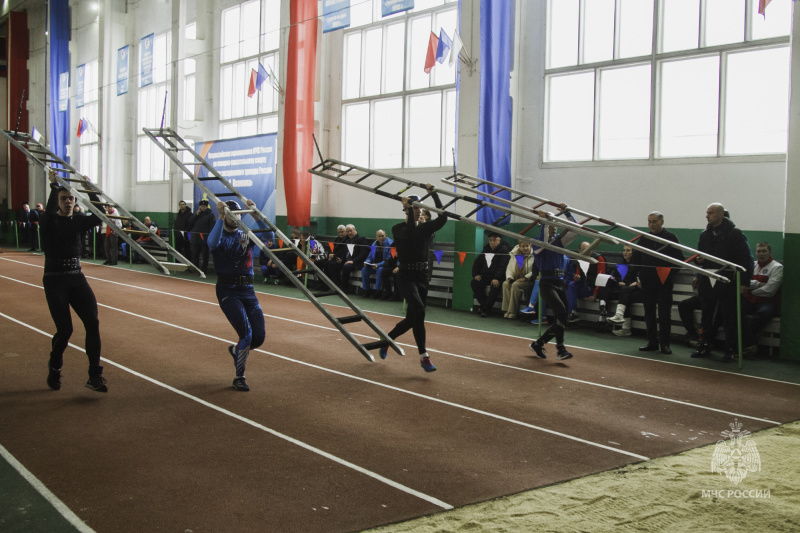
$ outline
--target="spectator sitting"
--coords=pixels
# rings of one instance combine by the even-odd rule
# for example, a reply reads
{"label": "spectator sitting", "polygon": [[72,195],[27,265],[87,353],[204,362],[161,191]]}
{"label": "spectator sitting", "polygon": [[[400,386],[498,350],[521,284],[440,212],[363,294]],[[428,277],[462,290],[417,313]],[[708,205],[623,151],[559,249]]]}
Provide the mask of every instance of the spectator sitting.
{"label": "spectator sitting", "polygon": [[[259,256],[260,269],[265,283],[271,283],[275,284],[279,283],[278,279],[280,271],[273,261],[269,257],[265,251],[261,250]],[[271,250],[276,248],[275,240],[271,232],[269,233],[271,234],[262,236],[261,238],[267,248]]]}
{"label": "spectator sitting", "polygon": [[[579,262],[574,260],[572,262],[575,267],[575,273],[567,286],[566,292],[568,307],[568,323],[575,323],[580,321],[580,317],[577,312],[577,302],[578,298],[594,301],[597,298],[598,288],[594,285],[598,274],[605,274],[605,259],[599,254],[592,252],[590,256],[598,260],[589,266],[585,273],[582,269]],[[579,249],[583,255],[588,249],[590,244],[584,241],[580,244]],[[601,300],[600,305],[600,314],[602,318],[606,312],[605,305],[605,300]]]}
{"label": "spectator sitting", "polygon": [[520,240],[517,246],[512,249],[510,253],[511,258],[508,262],[506,270],[506,278],[502,286],[502,303],[501,308],[505,313],[504,318],[516,319],[520,309],[520,303],[525,292],[535,284],[533,280],[536,270],[530,242]]}
{"label": "spectator sitting", "polygon": [[[393,243],[392,239],[387,237],[384,230],[380,229],[376,232],[376,239],[371,245],[369,254],[365,261],[361,271],[361,289],[365,297],[380,298],[383,286],[383,271],[385,267],[387,258],[391,258],[391,247]],[[373,274],[375,275],[374,291],[369,287],[370,283],[370,279]]]}
{"label": "spectator sitting", "polygon": [[611,273],[612,277],[607,286],[605,291],[601,289],[601,298],[613,299],[616,293],[618,302],[614,315],[608,318],[608,322],[622,327],[611,332],[618,336],[628,336],[632,335],[631,322],[631,303],[642,303],[641,285],[638,279],[639,267],[632,264],[633,248],[627,244],[623,248],[623,256],[622,260]]}
{"label": "spectator sitting", "polygon": [[329,279],[338,284],[341,277],[341,269],[348,251],[346,246],[347,240],[347,229],[345,225],[338,225],[337,230],[338,236],[335,238],[332,252],[328,256],[324,266],[324,271]]}
{"label": "spectator sitting", "polygon": [[367,239],[359,235],[356,228],[352,223],[346,226],[348,239],[346,247],[347,253],[343,261],[341,269],[340,286],[341,290],[346,293],[349,291],[349,283],[352,271],[363,267],[364,262],[370,251],[369,243]]}
{"label": "spectator sitting", "polygon": [[770,243],[762,242],[756,245],[756,261],[754,265],[754,273],[749,287],[744,289],[744,311],[749,317],[744,321],[743,334],[745,347],[742,354],[747,357],[755,357],[758,353],[757,334],[773,317],[777,316],[780,309],[781,289],[783,274],[783,265],[772,259]]}
{"label": "spectator sitting", "polygon": [[[135,241],[142,247],[153,247],[152,235],[154,234],[160,236],[160,231],[155,223],[153,223],[150,217],[147,215],[144,219],[144,223],[150,234],[142,235]],[[134,250],[133,253],[133,263],[145,263],[145,260],[141,258],[140,254]]]}
{"label": "spectator sitting", "polygon": [[[288,243],[283,243],[283,245],[278,252],[275,253],[276,257],[285,265],[288,270],[293,271],[297,270],[297,261],[298,255],[291,248]],[[302,249],[303,245],[301,232],[299,228],[295,227],[290,227],[290,239],[293,244]],[[289,283],[289,281],[282,272],[277,275],[282,283]]]}
{"label": "spectator sitting", "polygon": [[[501,290],[501,284],[505,278],[506,268],[510,258],[510,246],[502,240],[499,233],[491,231],[488,235],[488,242],[483,248],[482,252],[476,258],[473,264],[471,286],[474,297],[479,302],[479,312],[481,317],[488,317]],[[489,289],[487,294],[486,287]]]}

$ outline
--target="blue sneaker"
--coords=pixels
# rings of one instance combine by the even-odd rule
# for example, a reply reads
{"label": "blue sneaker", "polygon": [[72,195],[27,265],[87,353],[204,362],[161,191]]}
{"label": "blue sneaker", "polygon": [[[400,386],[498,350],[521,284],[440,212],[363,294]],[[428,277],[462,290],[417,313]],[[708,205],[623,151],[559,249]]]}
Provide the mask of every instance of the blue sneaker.
{"label": "blue sneaker", "polygon": [[543,359],[547,357],[545,353],[545,348],[537,342],[535,341],[530,344],[530,349],[534,352],[535,352],[537,358],[539,358]]}
{"label": "blue sneaker", "polygon": [[537,309],[536,308],[532,306],[529,306],[519,312],[526,314],[535,314],[537,313]]}
{"label": "blue sneaker", "polygon": [[388,355],[388,345],[386,346],[384,346],[379,349],[379,355],[381,359],[386,359],[386,358]]}
{"label": "blue sneaker", "polygon": [[[540,319],[538,318],[536,318],[530,321],[530,323],[534,325],[538,325],[540,323]],[[549,325],[549,322],[548,318],[545,317],[541,322],[542,325]]]}
{"label": "blue sneaker", "polygon": [[425,357],[421,359],[421,366],[425,371],[426,372],[432,372],[436,370],[436,368],[431,362],[429,357]]}

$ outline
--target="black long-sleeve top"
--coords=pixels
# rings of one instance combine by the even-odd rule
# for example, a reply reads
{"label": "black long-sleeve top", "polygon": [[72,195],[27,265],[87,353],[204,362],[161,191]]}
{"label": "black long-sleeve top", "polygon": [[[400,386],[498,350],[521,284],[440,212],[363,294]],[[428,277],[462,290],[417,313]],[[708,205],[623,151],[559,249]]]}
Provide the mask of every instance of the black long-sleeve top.
{"label": "black long-sleeve top", "polygon": [[[443,227],[447,220],[447,215],[440,215],[424,223],[418,224],[414,214],[414,209],[410,207],[407,211],[406,220],[393,226],[392,233],[397,254],[398,263],[402,271],[404,264],[422,263],[428,261],[430,247],[432,243],[432,235]],[[442,203],[435,191],[430,194],[437,208],[442,208]]]}
{"label": "black long-sleeve top", "polygon": [[[58,192],[61,187],[55,184],[51,184],[51,190],[45,211],[40,221],[41,245],[45,255],[45,272],[54,272],[60,270],[59,265],[62,260],[81,258],[81,244],[80,235],[103,222],[95,215],[85,216],[59,216]],[[89,195],[91,201],[99,201],[95,194]]]}

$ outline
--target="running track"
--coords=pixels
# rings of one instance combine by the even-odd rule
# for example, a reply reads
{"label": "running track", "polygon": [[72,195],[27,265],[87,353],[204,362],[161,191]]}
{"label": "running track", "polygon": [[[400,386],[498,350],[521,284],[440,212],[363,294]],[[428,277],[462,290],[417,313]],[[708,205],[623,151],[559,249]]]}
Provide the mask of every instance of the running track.
{"label": "running track", "polygon": [[[212,284],[90,264],[83,266],[99,302],[104,362],[110,390],[105,396],[85,389],[87,363],[82,328],[78,319],[65,359],[62,390],[52,392],[44,385],[52,325],[41,286],[43,257],[30,254],[0,255],[0,413],[0,445],[78,518],[95,531],[192,530],[352,531],[405,520],[578,477],[716,442],[735,417],[752,433],[800,418],[800,389],[797,385],[574,347],[575,358],[564,363],[533,358],[526,339],[429,323],[428,348],[439,371],[426,375],[419,366],[411,333],[399,339],[408,354],[369,364],[309,302],[259,293],[266,320],[267,342],[249,357],[247,376],[252,392],[242,394],[232,390],[233,366],[226,348],[236,339],[217,305]],[[387,332],[399,318],[374,313],[372,318]],[[368,327],[350,329],[368,335]]]}

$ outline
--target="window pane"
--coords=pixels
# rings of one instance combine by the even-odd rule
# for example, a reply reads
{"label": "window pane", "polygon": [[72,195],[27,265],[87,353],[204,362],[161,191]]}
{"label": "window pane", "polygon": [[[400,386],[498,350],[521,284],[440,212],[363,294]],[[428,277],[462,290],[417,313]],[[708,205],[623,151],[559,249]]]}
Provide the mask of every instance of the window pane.
{"label": "window pane", "polygon": [[351,164],[367,167],[370,165],[369,156],[370,148],[369,137],[370,133],[369,110],[369,103],[362,103],[360,104],[352,104],[343,106],[343,144],[342,151],[345,161]]}
{"label": "window pane", "polygon": [[[455,83],[456,64],[450,65],[448,57],[443,63],[436,63],[434,69],[430,72],[434,77],[434,85],[437,86],[447,85]],[[434,28],[443,28],[448,35],[452,40],[454,33],[456,27],[457,19],[455,10],[449,10],[435,14],[435,19]],[[437,31],[437,36],[440,34]]]}
{"label": "window pane", "polygon": [[251,97],[246,96],[249,89],[250,75],[253,70],[258,71],[258,59],[251,59],[245,63],[245,75],[247,78],[247,87],[245,90],[244,97],[245,107],[244,112],[245,116],[249,116],[257,114],[258,108],[258,100],[260,96],[260,92],[258,91]]}
{"label": "window pane", "polygon": [[220,139],[224,139],[235,138],[238,136],[238,123],[234,122],[227,123],[221,124],[220,129]]}
{"label": "window pane", "polygon": [[221,62],[225,63],[231,61],[238,59],[239,45],[239,6],[235,6],[222,12],[221,16],[222,20],[221,37],[222,44],[221,51]]}
{"label": "window pane", "polygon": [[258,122],[255,118],[250,120],[244,120],[239,123],[239,137],[242,137],[256,135],[258,132]]}
{"label": "window pane", "polygon": [[383,40],[382,33],[382,27],[376,27],[368,30],[364,32],[365,45],[364,50],[364,79],[363,96],[371,96],[380,94],[381,82],[381,72],[382,44]]}
{"label": "window pane", "polygon": [[554,68],[577,64],[578,54],[578,40],[579,6],[578,0],[550,0],[548,7],[549,30],[548,35],[547,68]]}
{"label": "window pane", "polygon": [[196,60],[192,58],[186,58],[184,61],[184,75],[190,75],[196,73]]}
{"label": "window pane", "polygon": [[378,101],[374,102],[373,123],[373,164],[375,168],[400,168],[402,164],[402,128],[398,125],[402,124],[402,98]]}
{"label": "window pane", "polygon": [[745,0],[707,0],[706,7],[706,20],[705,29],[706,35],[705,46],[712,46],[744,41],[745,29]]}
{"label": "window pane", "polygon": [[195,40],[196,38],[196,23],[193,22],[186,25],[184,35],[185,39]]}
{"label": "window pane", "polygon": [[410,23],[408,74],[408,89],[413,89],[426,88],[430,86],[430,76],[424,72],[424,68],[431,31],[431,22],[430,15],[413,19]]}
{"label": "window pane", "polygon": [[604,159],[649,158],[651,66],[647,64],[628,68],[611,69],[600,71],[599,158]]}
{"label": "window pane", "polygon": [[442,93],[435,93],[409,97],[407,143],[408,167],[436,167],[441,166],[441,117]]}
{"label": "window pane", "polygon": [[169,34],[155,36],[153,48],[153,77],[154,83],[162,83],[170,78],[170,52],[169,47],[170,45]]}
{"label": "window pane", "polygon": [[356,98],[360,96],[361,49],[361,32],[354,32],[345,35],[344,42],[344,61],[343,84],[343,99]]}
{"label": "window pane", "polygon": [[[264,82],[258,96],[260,102],[259,113],[265,113],[274,112],[277,108],[277,104],[276,97],[277,93],[268,82]],[[269,56],[262,57],[260,62],[269,75],[271,69],[274,73],[276,61],[276,55],[267,55]]]}
{"label": "window pane", "polygon": [[241,14],[240,57],[242,58],[257,54],[259,50],[260,12],[260,0],[255,0],[241,6]]}
{"label": "window pane", "polygon": [[195,116],[195,96],[196,76],[192,75],[185,78],[184,85],[184,95],[183,99],[184,107],[184,111],[183,116],[184,120],[194,120]]}
{"label": "window pane", "polygon": [[727,57],[726,101],[724,154],[783,153],[787,151],[789,104],[790,66],[790,54],[788,46],[783,48],[731,54]]}
{"label": "window pane", "polygon": [[220,88],[221,92],[220,103],[220,120],[226,120],[232,118],[233,74],[233,66],[226,66],[221,68],[220,73]]}
{"label": "window pane", "polygon": [[444,145],[443,147],[445,155],[444,160],[444,165],[450,167],[453,165],[453,151],[456,141],[456,120],[457,102],[455,90],[445,91],[445,103],[446,107],[444,129]]}
{"label": "window pane", "polygon": [[634,57],[651,54],[653,33],[653,0],[621,0],[619,51],[619,58]]}
{"label": "window pane", "polygon": [[593,0],[584,4],[584,19],[585,23],[584,34],[584,40],[583,63],[589,63],[613,59],[615,12],[615,0]]}
{"label": "window pane", "polygon": [[278,49],[280,40],[280,0],[263,0],[262,16],[263,22],[263,33],[261,41],[261,52]]}
{"label": "window pane", "polygon": [[439,6],[443,4],[443,0],[414,0],[414,6],[413,11],[420,11],[434,7]]}
{"label": "window pane", "polygon": [[781,36],[788,36],[791,30],[792,8],[792,2],[789,0],[772,0],[768,7],[766,8],[764,17],[758,13],[759,1],[753,0],[752,15],[753,19],[752,26],[752,39],[762,39]]}
{"label": "window pane", "polygon": [[278,130],[278,116],[268,116],[260,119],[259,124],[259,133],[263,134],[270,133],[276,133]]}
{"label": "window pane", "polygon": [[698,47],[699,23],[699,0],[671,0],[662,3],[662,29],[661,52],[691,49]]}
{"label": "window pane", "polygon": [[384,81],[383,93],[387,93],[398,92],[403,90],[403,71],[404,67],[405,35],[405,23],[403,22],[398,24],[394,24],[387,27],[385,32],[384,59],[384,67],[383,71]]}
{"label": "window pane", "polygon": [[355,28],[363,25],[370,24],[373,20],[373,13],[374,9],[373,4],[373,0],[363,1],[351,2],[350,11],[351,28]]}
{"label": "window pane", "polygon": [[562,76],[548,77],[548,96],[547,142],[546,161],[564,161],[591,160],[593,155],[594,71]]}
{"label": "window pane", "polygon": [[718,110],[719,96],[719,56],[714,56],[690,60],[667,62],[661,64],[660,126],[659,135],[659,155],[663,157],[717,155]]}
{"label": "window pane", "polygon": [[242,117],[244,114],[244,109],[246,96],[248,89],[250,76],[249,71],[245,71],[245,62],[241,62],[234,65],[233,74],[233,92],[232,96],[233,104],[233,117]]}
{"label": "window pane", "polygon": [[151,148],[152,142],[146,136],[140,136],[138,139],[137,161],[138,181],[150,181],[150,172]]}

